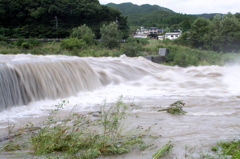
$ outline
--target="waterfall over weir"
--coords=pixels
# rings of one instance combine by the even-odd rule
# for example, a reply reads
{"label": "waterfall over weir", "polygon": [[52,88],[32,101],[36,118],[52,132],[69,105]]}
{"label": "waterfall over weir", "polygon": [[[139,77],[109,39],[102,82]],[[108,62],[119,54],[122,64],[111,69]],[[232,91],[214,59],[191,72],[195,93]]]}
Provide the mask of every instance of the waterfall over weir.
{"label": "waterfall over weir", "polygon": [[[111,83],[118,84],[124,81],[137,80],[149,74],[153,70],[158,68],[150,67],[153,63],[142,58],[139,58],[142,60],[135,60],[124,56],[121,58],[91,58],[84,58],[64,56],[58,56],[52,55],[46,56],[26,55],[20,54],[18,55],[0,55],[0,111],[13,106],[26,105],[32,102],[47,99],[65,98],[71,96],[77,95],[78,92],[85,91],[92,91],[103,86],[105,86]],[[148,71],[145,71],[147,67]]]}
{"label": "waterfall over weir", "polygon": [[[82,91],[90,91],[95,89],[101,86],[101,82],[99,77],[97,73],[84,61],[80,59],[73,59],[69,60],[65,59],[53,60],[42,60],[30,59],[32,60],[20,61],[13,61],[15,60],[0,63],[0,110],[2,110],[12,106],[21,105],[27,105],[29,102],[41,100],[49,98],[50,99],[62,98],[77,94],[77,92]],[[1,58],[5,58],[2,55]]]}
{"label": "waterfall over weir", "polygon": [[[69,101],[58,114],[63,117],[71,112],[79,114],[87,114],[95,118],[101,108],[102,102],[108,106],[112,105],[121,95],[124,101],[129,107],[125,124],[128,128],[141,126],[147,129],[151,126],[151,136],[162,136],[151,142],[156,149],[146,149],[146,151],[134,151],[129,154],[105,158],[108,159],[114,158],[119,159],[150,159],[155,152],[162,146],[170,141],[174,144],[172,151],[167,158],[184,158],[188,155],[196,155],[191,147],[200,152],[201,156],[206,149],[212,147],[217,141],[222,140],[235,139],[239,138],[239,127],[240,111],[239,107],[240,99],[240,65],[224,66],[194,66],[183,68],[176,66],[167,66],[154,63],[142,57],[101,57],[97,58],[89,57],[76,57],[56,55],[41,56],[17,54],[19,55],[0,55],[0,138],[8,135],[10,125],[16,125],[16,128],[22,127],[30,121],[34,124],[38,124],[55,108],[56,104],[65,99]],[[184,115],[173,115],[163,111],[157,111],[167,107],[178,100],[182,100],[185,104],[184,109],[187,113]],[[12,153],[0,153],[0,158],[12,158]],[[199,156],[191,156],[194,158],[202,158]],[[29,157],[24,155],[24,159]],[[189,146],[190,150],[185,148]],[[29,158],[33,158],[30,154]]]}
{"label": "waterfall over weir", "polygon": [[[133,96],[141,94],[143,95],[174,96],[211,96],[218,97],[231,96],[235,97],[240,95],[240,86],[238,80],[240,76],[239,71],[239,66],[203,66],[183,68],[175,66],[175,67],[160,65],[152,62],[141,57],[133,58],[123,56],[114,58],[112,57],[102,57],[98,58],[88,57],[83,58],[57,55],[39,56],[18,54],[20,55],[0,55],[0,111],[15,106],[27,105],[32,102],[49,99],[61,99],[76,95],[80,92],[93,91],[104,87],[110,84],[117,85],[124,85],[128,88],[133,87]],[[131,93],[128,91],[121,94],[126,94]]]}

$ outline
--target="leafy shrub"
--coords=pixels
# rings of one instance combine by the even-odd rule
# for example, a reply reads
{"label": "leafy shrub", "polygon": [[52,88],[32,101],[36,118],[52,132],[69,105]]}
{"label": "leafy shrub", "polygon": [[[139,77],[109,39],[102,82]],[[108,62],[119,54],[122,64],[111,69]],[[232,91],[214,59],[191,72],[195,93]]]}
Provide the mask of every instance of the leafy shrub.
{"label": "leafy shrub", "polygon": [[143,50],[149,55],[156,55],[158,52],[158,48],[159,50],[158,45],[154,44],[155,43],[151,43],[149,44],[148,44],[144,46],[143,45]]}
{"label": "leafy shrub", "polygon": [[96,56],[96,51],[91,49],[87,49],[89,50],[81,50],[78,54],[78,56],[83,57],[89,56],[96,57],[97,55]]}
{"label": "leafy shrub", "polygon": [[17,47],[21,47],[23,42],[27,42],[24,40],[25,39],[21,37],[19,38],[18,39],[15,43],[15,44]]}
{"label": "leafy shrub", "polygon": [[75,48],[80,49],[86,49],[87,47],[86,43],[81,39],[75,38],[68,38],[70,39],[66,39],[62,40],[60,45],[63,49],[72,50]]}
{"label": "leafy shrub", "polygon": [[28,49],[30,49],[31,45],[29,42],[24,42],[21,44],[21,48]]}
{"label": "leafy shrub", "polygon": [[111,49],[116,48],[118,48],[120,46],[119,42],[121,39],[122,38],[120,30],[119,31],[117,23],[114,22],[108,25],[104,25],[100,28],[101,38],[101,42],[103,46]]}
{"label": "leafy shrub", "polygon": [[144,45],[149,44],[149,39],[145,38],[137,38],[129,37],[127,40],[127,42],[135,42],[139,44]]}
{"label": "leafy shrub", "polygon": [[112,56],[117,57],[118,57],[124,53],[120,50],[116,50],[118,49],[112,51]]}
{"label": "leafy shrub", "polygon": [[21,37],[19,38],[18,39],[15,43],[16,46],[20,48],[27,49],[29,49],[40,46],[40,42],[35,38],[30,38],[27,40],[25,40],[25,39]]}
{"label": "leafy shrub", "polygon": [[8,39],[5,37],[6,36],[0,35],[0,41],[4,41]]}
{"label": "leafy shrub", "polygon": [[126,55],[127,56],[132,57],[136,57],[139,53],[141,51],[142,47],[141,45],[135,42],[131,42],[133,43],[128,43],[122,44],[121,49],[122,53]]}
{"label": "leafy shrub", "polygon": [[36,38],[30,38],[29,37],[28,42],[32,47],[37,47],[41,45],[40,41]]}
{"label": "leafy shrub", "polygon": [[85,43],[86,41],[86,44],[92,46],[90,45],[94,45],[98,42],[94,39],[94,36],[93,38],[91,34],[84,34],[82,37],[82,39]]}
{"label": "leafy shrub", "polygon": [[76,38],[81,39],[88,45],[92,45],[96,44],[95,35],[89,27],[85,24],[83,25],[73,29],[72,33],[71,34],[71,38]]}
{"label": "leafy shrub", "polygon": [[8,44],[8,43],[4,41],[0,41],[0,46],[7,46]]}
{"label": "leafy shrub", "polygon": [[194,66],[198,65],[199,60],[198,59],[198,55],[193,53],[184,52],[181,52],[177,53],[174,57],[173,64],[176,65],[183,67],[185,67],[190,66],[188,65]]}

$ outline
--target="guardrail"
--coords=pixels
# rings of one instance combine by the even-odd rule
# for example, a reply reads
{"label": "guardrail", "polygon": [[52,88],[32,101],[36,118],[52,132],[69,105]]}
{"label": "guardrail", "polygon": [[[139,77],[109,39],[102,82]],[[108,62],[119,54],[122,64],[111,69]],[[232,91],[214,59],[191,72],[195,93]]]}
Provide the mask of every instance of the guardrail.
{"label": "guardrail", "polygon": [[[59,42],[64,39],[60,38],[40,38],[42,39],[37,39],[38,41],[45,42],[53,42],[54,41]],[[10,38],[6,40],[10,41],[17,41],[20,39],[16,38]],[[26,41],[27,41],[32,39],[23,39]]]}
{"label": "guardrail", "polygon": [[[52,42],[53,41],[60,42],[65,38],[40,38],[42,39],[37,39],[38,41],[45,42]],[[10,38],[6,40],[10,41],[17,41],[20,39],[14,38]],[[126,40],[119,40],[120,43],[125,43],[128,41]],[[26,39],[28,38],[24,39],[25,41],[32,40],[30,39]],[[99,39],[96,41],[100,42],[103,40]]]}

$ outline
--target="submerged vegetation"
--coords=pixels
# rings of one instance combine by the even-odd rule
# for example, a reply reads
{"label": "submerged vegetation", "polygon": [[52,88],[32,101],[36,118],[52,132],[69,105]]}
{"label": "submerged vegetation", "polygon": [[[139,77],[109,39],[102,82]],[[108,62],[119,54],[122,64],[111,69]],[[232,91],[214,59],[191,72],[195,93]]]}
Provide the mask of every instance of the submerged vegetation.
{"label": "submerged vegetation", "polygon": [[41,155],[46,156],[52,155],[67,158],[92,159],[101,156],[126,153],[135,148],[145,149],[152,145],[144,142],[144,140],[150,131],[151,127],[144,129],[140,127],[132,128],[130,129],[125,127],[124,121],[127,117],[127,112],[128,106],[122,102],[121,96],[117,102],[109,107],[106,103],[103,104],[99,112],[93,116],[90,114],[77,114],[72,111],[67,117],[63,118],[57,117],[59,110],[63,108],[67,101],[60,103],[40,125],[37,129],[30,123],[16,133],[11,132],[12,127],[9,127],[10,129],[8,141],[3,148],[6,151],[30,150],[29,152],[33,157]]}
{"label": "submerged vegetation", "polygon": [[170,105],[171,106],[165,109],[159,110],[157,111],[167,111],[168,113],[175,114],[184,114],[187,112],[183,110],[183,106],[186,104],[181,101],[177,101],[173,103]]}
{"label": "submerged vegetation", "polygon": [[216,153],[220,156],[228,156],[228,158],[235,159],[239,159],[240,157],[240,140],[233,139],[232,141],[221,141],[217,143],[217,145],[212,147],[211,150]]}
{"label": "submerged vegetation", "polygon": [[167,143],[167,144],[162,147],[160,148],[162,149],[160,149],[155,153],[152,155],[153,159],[158,159],[165,155],[170,151],[173,146],[170,141]]}

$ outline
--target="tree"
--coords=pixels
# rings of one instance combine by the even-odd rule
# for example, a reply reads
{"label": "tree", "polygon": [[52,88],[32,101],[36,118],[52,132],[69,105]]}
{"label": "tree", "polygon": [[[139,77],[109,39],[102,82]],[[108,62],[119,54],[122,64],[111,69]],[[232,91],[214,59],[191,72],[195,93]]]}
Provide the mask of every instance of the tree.
{"label": "tree", "polygon": [[86,42],[87,45],[92,45],[96,43],[95,36],[95,35],[89,27],[85,24],[76,28],[73,28],[72,32],[70,37],[75,38],[81,39]]}
{"label": "tree", "polygon": [[235,16],[238,20],[240,23],[240,13],[236,13]]}
{"label": "tree", "polygon": [[236,17],[233,14],[229,13],[225,15],[224,15],[222,19],[220,24],[222,28],[221,32],[222,40],[221,51],[226,52],[236,52],[240,50],[240,23]]}
{"label": "tree", "polygon": [[211,20],[201,17],[197,19],[193,22],[192,27],[190,31],[190,34],[183,34],[177,41],[176,39],[176,43],[186,45],[190,45],[195,48],[199,48],[221,52],[227,53],[228,52],[239,52],[240,50],[240,26],[239,15],[237,14],[234,15],[230,13],[228,13],[224,15],[217,15]]}
{"label": "tree", "polygon": [[236,52],[240,50],[240,45],[239,47],[240,39],[240,23],[236,17],[230,13],[229,13],[221,17],[220,15],[216,15],[210,23],[209,26],[209,30],[208,34],[205,35],[204,43],[204,47],[207,49],[208,49],[220,52]]}
{"label": "tree", "polygon": [[167,27],[164,29],[164,33],[170,32],[170,28],[168,27]]}
{"label": "tree", "polygon": [[182,31],[186,31],[190,29],[191,28],[191,24],[189,20],[187,19],[184,20],[179,24],[180,28]]}
{"label": "tree", "polygon": [[0,27],[9,29],[9,31],[5,32],[5,36],[12,37],[40,37],[40,38],[47,37],[52,38],[58,36],[58,38],[64,38],[69,36],[73,28],[86,24],[94,32],[97,37],[100,37],[100,28],[103,24],[107,24],[111,22],[116,20],[116,16],[123,27],[124,26],[127,25],[127,21],[123,19],[127,17],[122,16],[120,11],[113,8],[108,7],[104,5],[100,5],[98,0],[33,0],[0,0]]}
{"label": "tree", "polygon": [[107,25],[104,24],[100,29],[101,39],[101,43],[102,41],[103,46],[107,47],[111,49],[118,47],[120,46],[119,42],[122,38],[122,36],[120,30],[118,28],[118,24],[115,22],[114,22]]}
{"label": "tree", "polygon": [[192,46],[196,48],[203,48],[204,46],[205,36],[208,34],[209,30],[209,25],[210,21],[207,19],[200,17],[196,19],[193,23],[191,27],[190,40]]}

